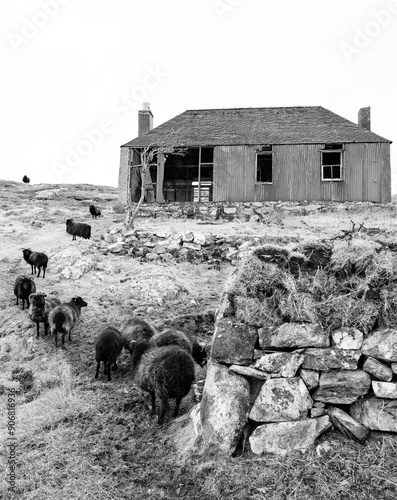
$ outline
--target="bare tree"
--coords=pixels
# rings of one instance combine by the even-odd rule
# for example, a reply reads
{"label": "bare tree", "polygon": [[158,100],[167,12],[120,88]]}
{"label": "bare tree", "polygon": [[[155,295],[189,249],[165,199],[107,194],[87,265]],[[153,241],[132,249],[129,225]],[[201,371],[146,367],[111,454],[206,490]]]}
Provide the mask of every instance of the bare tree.
{"label": "bare tree", "polygon": [[139,152],[140,156],[140,164],[133,166],[139,169],[139,172],[141,180],[141,189],[140,198],[134,209],[132,205],[130,189],[130,179],[128,179],[127,208],[125,225],[130,228],[134,227],[134,221],[140,209],[145,197],[145,193],[147,186],[146,182],[148,177],[150,176],[150,168],[157,165],[158,158],[160,154],[185,155],[187,148],[175,145],[178,144],[178,135],[174,132],[157,143],[153,143],[141,148]]}

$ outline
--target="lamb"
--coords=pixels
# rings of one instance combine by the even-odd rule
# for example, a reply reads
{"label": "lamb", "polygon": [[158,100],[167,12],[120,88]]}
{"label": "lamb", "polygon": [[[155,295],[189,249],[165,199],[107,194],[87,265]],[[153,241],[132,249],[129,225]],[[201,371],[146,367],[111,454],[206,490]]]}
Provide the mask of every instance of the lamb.
{"label": "lamb", "polygon": [[131,356],[133,367],[136,365],[137,361],[136,356],[134,353],[136,343],[141,340],[148,342],[154,335],[158,333],[154,327],[144,320],[138,317],[133,317],[127,321],[122,330],[122,333],[124,348],[129,351]]}
{"label": "lamb", "polygon": [[102,360],[104,363],[104,374],[108,376],[108,381],[111,381],[111,365],[113,365],[113,370],[117,370],[117,359],[123,348],[123,339],[120,331],[113,327],[108,326],[97,336],[94,343],[95,351],[95,357],[97,364],[95,378],[97,379],[99,375],[100,363]]}
{"label": "lamb", "polygon": [[91,226],[85,223],[80,223],[76,222],[75,223],[73,219],[67,219],[66,222],[66,229],[67,233],[72,235],[73,236],[72,241],[76,240],[76,236],[87,239],[90,239],[91,235]]}
{"label": "lamb", "polygon": [[29,184],[30,182],[30,178],[28,176],[24,175],[22,180],[25,184]]}
{"label": "lamb", "polygon": [[90,205],[89,208],[90,214],[92,215],[92,219],[93,218],[101,217],[101,211],[100,207],[94,205]]}
{"label": "lamb", "polygon": [[49,325],[51,334],[55,335],[55,345],[58,346],[58,333],[62,333],[62,347],[64,347],[64,340],[66,335],[68,334],[70,343],[71,341],[71,332],[74,327],[78,325],[81,313],[81,308],[87,306],[87,303],[79,296],[77,297],[73,297],[70,301],[59,305],[50,311],[48,318]]}
{"label": "lamb", "polygon": [[36,323],[37,329],[37,338],[39,338],[39,323],[44,323],[45,336],[48,332],[48,317],[51,310],[57,306],[61,304],[61,302],[58,298],[54,297],[46,298],[46,294],[42,293],[32,293],[29,297],[31,303],[29,309],[29,316],[32,321]]}
{"label": "lamb", "polygon": [[22,301],[22,310],[24,310],[25,300],[29,308],[29,296],[36,292],[36,286],[33,278],[21,275],[16,278],[14,285],[14,293],[16,296],[17,300],[16,304],[19,305],[19,299],[23,300]]}
{"label": "lamb", "polygon": [[[166,346],[150,348],[144,353],[139,361],[136,376],[136,382],[141,389],[148,392],[151,396],[152,408],[152,415],[156,414],[155,405],[156,395],[161,401],[161,407],[158,419],[158,424],[163,424],[166,412],[169,408],[168,398],[176,398],[176,403],[173,415],[174,417],[178,415],[181,401],[189,392],[192,384],[195,378],[195,367],[193,358],[188,352],[177,345]],[[145,349],[144,342],[141,349]]]}
{"label": "lamb", "polygon": [[32,251],[29,247],[29,249],[22,249],[23,255],[24,260],[31,265],[32,273],[36,274],[36,269],[38,269],[38,273],[37,277],[40,277],[41,268],[43,268],[43,278],[45,278],[45,272],[47,267],[48,261],[48,256],[44,253]]}

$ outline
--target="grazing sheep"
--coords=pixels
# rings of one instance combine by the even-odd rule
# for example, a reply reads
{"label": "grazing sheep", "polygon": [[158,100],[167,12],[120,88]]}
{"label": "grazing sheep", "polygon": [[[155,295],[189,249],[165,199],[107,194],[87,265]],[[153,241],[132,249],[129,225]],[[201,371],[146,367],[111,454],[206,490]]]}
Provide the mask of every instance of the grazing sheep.
{"label": "grazing sheep", "polygon": [[43,268],[43,279],[45,276],[45,272],[47,267],[48,261],[48,256],[44,253],[32,251],[31,249],[22,249],[23,255],[24,260],[31,265],[32,273],[36,274],[36,269],[38,269],[38,273],[37,277],[41,276],[40,275],[41,268]]}
{"label": "grazing sheep", "polygon": [[102,360],[104,363],[104,374],[108,376],[108,381],[111,381],[111,365],[113,365],[113,370],[117,370],[117,359],[123,348],[123,339],[120,331],[113,327],[109,326],[102,331],[96,338],[94,343],[95,351],[95,357],[97,364],[95,378],[97,379],[99,375],[100,363]]}
{"label": "grazing sheep", "polygon": [[66,222],[66,229],[67,233],[72,235],[73,236],[72,241],[76,240],[76,236],[87,239],[90,239],[91,235],[91,226],[85,223],[75,223],[73,219],[67,219]]}
{"label": "grazing sheep", "polygon": [[28,176],[24,175],[22,180],[25,184],[29,184],[30,182],[30,178]]}
{"label": "grazing sheep", "polygon": [[69,302],[63,303],[51,310],[48,317],[48,321],[51,333],[51,334],[55,335],[55,344],[57,348],[58,337],[58,333],[62,333],[62,347],[64,347],[64,340],[66,335],[68,334],[70,343],[71,341],[71,332],[74,327],[78,325],[82,307],[86,307],[87,303],[80,297],[74,297]]}
{"label": "grazing sheep", "polygon": [[141,340],[148,342],[154,335],[158,333],[154,327],[144,320],[138,317],[133,317],[127,321],[122,330],[122,333],[124,348],[129,351],[131,356],[133,367],[135,366],[137,361],[136,356],[134,353],[135,347],[137,342]]}
{"label": "grazing sheep", "polygon": [[92,218],[102,217],[101,216],[101,211],[100,207],[94,205],[90,205],[89,208],[90,214],[91,212]]}
{"label": "grazing sheep", "polygon": [[39,336],[39,323],[44,323],[45,335],[47,335],[48,331],[48,317],[51,310],[57,306],[61,304],[61,302],[58,298],[54,297],[46,298],[46,294],[42,293],[32,293],[29,297],[30,301],[31,301],[29,309],[29,316],[32,321],[36,323],[37,329],[37,339]]}
{"label": "grazing sheep", "polygon": [[177,345],[184,350],[190,354],[192,354],[192,344],[188,337],[182,332],[178,330],[173,328],[169,328],[153,336],[149,341],[149,347],[160,347],[172,345]]}
{"label": "grazing sheep", "polygon": [[136,377],[136,381],[139,387],[147,392],[151,395],[152,407],[152,415],[155,415],[155,401],[156,395],[161,401],[161,408],[157,423],[161,425],[164,421],[165,414],[169,407],[168,398],[176,398],[176,405],[173,415],[174,417],[178,415],[181,400],[189,393],[192,384],[195,378],[195,368],[194,361],[191,355],[183,349],[176,345],[169,345],[167,346],[151,348],[144,353],[140,360],[137,370]]}
{"label": "grazing sheep", "polygon": [[14,293],[17,298],[16,304],[19,305],[19,299],[23,300],[22,301],[22,311],[24,309],[25,300],[27,303],[27,307],[29,307],[29,297],[31,294],[36,292],[36,286],[33,278],[21,275],[16,278],[14,285]]}

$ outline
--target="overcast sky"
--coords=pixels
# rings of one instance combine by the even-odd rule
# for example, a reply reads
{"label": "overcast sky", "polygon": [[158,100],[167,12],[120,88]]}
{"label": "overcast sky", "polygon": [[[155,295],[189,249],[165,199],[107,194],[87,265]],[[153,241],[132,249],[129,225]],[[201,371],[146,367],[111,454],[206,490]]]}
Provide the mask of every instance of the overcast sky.
{"label": "overcast sky", "polygon": [[[395,48],[397,44],[397,0],[87,0],[1,0],[0,7],[0,178],[20,181],[26,173],[33,183],[90,183],[117,186],[120,146],[137,136],[137,114],[143,102],[150,102],[156,126],[188,109],[320,105],[354,122],[360,107],[371,106],[372,131],[393,141],[395,137],[394,115],[396,108]],[[392,149],[393,193],[397,193],[397,171],[394,160],[395,144]]]}

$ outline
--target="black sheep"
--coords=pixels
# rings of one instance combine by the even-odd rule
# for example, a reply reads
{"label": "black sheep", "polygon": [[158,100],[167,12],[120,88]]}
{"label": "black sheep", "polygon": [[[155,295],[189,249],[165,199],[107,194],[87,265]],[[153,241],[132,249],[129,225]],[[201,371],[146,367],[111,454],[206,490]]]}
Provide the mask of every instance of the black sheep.
{"label": "black sheep", "polygon": [[19,299],[23,300],[22,301],[22,311],[24,309],[25,300],[27,303],[27,307],[29,307],[29,297],[31,294],[36,292],[36,286],[33,278],[22,275],[16,278],[14,285],[14,293],[17,298],[16,304],[19,305]]}
{"label": "black sheep", "polygon": [[94,205],[90,205],[89,210],[92,217],[93,218],[101,217],[101,211],[100,207]]}
{"label": "black sheep", "polygon": [[111,365],[113,370],[117,370],[117,359],[121,352],[123,347],[123,340],[120,331],[113,327],[109,326],[102,331],[96,338],[94,343],[95,351],[95,357],[97,364],[95,378],[97,379],[99,375],[100,363],[102,360],[104,364],[104,374],[108,376],[108,381],[111,381]]}
{"label": "black sheep", "polygon": [[32,321],[36,323],[37,331],[37,339],[39,336],[39,323],[44,323],[45,336],[48,332],[48,319],[49,313],[52,309],[61,304],[61,302],[58,298],[54,297],[46,298],[46,294],[42,293],[32,293],[29,298],[31,302],[29,309],[29,316]]}
{"label": "black sheep", "polygon": [[147,343],[154,335],[158,333],[154,327],[144,320],[138,317],[132,317],[127,321],[122,330],[122,333],[124,348],[130,352],[133,368],[136,364],[136,360],[135,347],[138,341],[144,340]]}
{"label": "black sheep", "polygon": [[149,347],[160,347],[172,345],[177,345],[184,350],[190,354],[192,354],[192,344],[188,337],[182,332],[178,330],[173,328],[169,328],[153,336],[149,341]]}
{"label": "black sheep", "polygon": [[161,408],[157,423],[162,424],[164,421],[165,414],[169,407],[168,398],[176,398],[176,404],[173,416],[178,416],[181,399],[189,393],[192,384],[195,378],[195,368],[194,361],[191,355],[183,349],[176,345],[169,345],[167,346],[151,348],[145,352],[141,358],[137,369],[136,380],[139,387],[147,392],[151,395],[152,407],[152,415],[155,415],[155,401],[156,395],[161,401]]}
{"label": "black sheep", "polygon": [[75,223],[73,219],[67,219],[66,222],[66,229],[67,233],[72,235],[73,236],[72,241],[76,240],[76,236],[87,239],[90,239],[91,235],[91,226],[85,223]]}
{"label": "black sheep", "polygon": [[30,249],[22,249],[23,255],[24,260],[31,265],[32,273],[30,274],[36,274],[36,269],[38,269],[38,273],[37,277],[41,276],[40,275],[41,268],[43,268],[43,278],[45,278],[45,273],[47,266],[48,261],[48,257],[46,254],[39,252],[35,252]]}
{"label": "black sheep", "polygon": [[58,333],[61,333],[62,337],[62,347],[64,347],[64,340],[66,335],[68,334],[70,343],[71,341],[71,332],[74,327],[78,325],[81,313],[81,308],[87,306],[87,303],[80,297],[73,297],[70,301],[59,305],[50,311],[48,318],[49,325],[51,334],[55,334],[55,344],[57,348]]}
{"label": "black sheep", "polygon": [[30,178],[28,176],[24,175],[22,180],[25,184],[29,184],[30,182]]}

